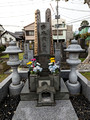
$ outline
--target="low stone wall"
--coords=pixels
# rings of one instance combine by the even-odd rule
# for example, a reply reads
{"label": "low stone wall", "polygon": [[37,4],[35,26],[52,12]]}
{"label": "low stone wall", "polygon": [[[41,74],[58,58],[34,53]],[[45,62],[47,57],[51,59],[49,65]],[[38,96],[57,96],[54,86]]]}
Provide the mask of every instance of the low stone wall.
{"label": "low stone wall", "polygon": [[[82,75],[77,71],[78,79],[82,86],[81,92],[90,102],[90,81],[89,81]],[[0,83],[0,103],[5,96],[6,98],[7,93],[8,95],[9,90],[10,89],[8,89],[11,82],[11,75],[12,77],[11,73],[7,78]],[[68,78],[70,70],[61,70],[61,77],[66,80],[68,80]],[[28,71],[21,71],[19,72],[21,79],[27,79],[28,77]]]}
{"label": "low stone wall", "polygon": [[82,86],[81,91],[84,96],[90,101],[90,81],[89,81],[81,74],[77,71],[78,79]]}
{"label": "low stone wall", "polygon": [[61,76],[64,80],[68,80],[69,76],[70,70],[61,70]]}
{"label": "low stone wall", "polygon": [[2,101],[5,96],[6,98],[8,91],[9,93],[9,87],[8,86],[10,85],[11,81],[12,74],[10,74],[7,78],[0,83],[0,103]]}
{"label": "low stone wall", "polygon": [[[87,80],[82,74],[77,71],[78,81],[80,82],[81,86],[81,92],[90,102],[90,81]],[[61,70],[61,76],[64,80],[68,80],[70,70]]]}
{"label": "low stone wall", "polygon": [[[0,102],[6,97],[9,92],[9,86],[11,82],[12,74],[9,75],[9,76],[0,83]],[[23,79],[27,79],[28,77],[28,71],[20,71],[19,74],[21,78],[21,81]]]}
{"label": "low stone wall", "polygon": [[28,77],[29,71],[19,71],[20,78],[23,79],[28,79]]}

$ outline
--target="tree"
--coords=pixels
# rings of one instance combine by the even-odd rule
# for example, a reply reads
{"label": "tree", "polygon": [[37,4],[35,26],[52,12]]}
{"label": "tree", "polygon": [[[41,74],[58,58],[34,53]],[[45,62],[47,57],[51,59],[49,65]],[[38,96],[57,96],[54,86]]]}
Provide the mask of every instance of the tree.
{"label": "tree", "polygon": [[81,27],[84,26],[88,26],[89,24],[90,23],[86,20],[83,20],[80,25]]}
{"label": "tree", "polygon": [[84,4],[87,3],[90,9],[90,0],[84,0]]}

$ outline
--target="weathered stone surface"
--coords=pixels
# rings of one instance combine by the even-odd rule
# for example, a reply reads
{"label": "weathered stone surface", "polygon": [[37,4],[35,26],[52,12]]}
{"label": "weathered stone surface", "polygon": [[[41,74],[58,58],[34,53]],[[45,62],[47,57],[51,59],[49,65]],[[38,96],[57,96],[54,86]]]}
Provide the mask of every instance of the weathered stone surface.
{"label": "weathered stone surface", "polygon": [[90,84],[89,80],[86,79],[82,74],[77,71],[78,78],[80,83],[82,86],[82,93],[90,102]]}
{"label": "weathered stone surface", "polygon": [[[36,92],[34,91],[35,92],[30,92],[28,84],[28,80],[27,80],[24,87],[23,88],[20,95],[22,101],[26,101],[37,100],[38,97]],[[67,88],[62,78],[60,81],[60,83],[61,87],[59,91],[55,94],[55,100],[65,100],[69,99],[69,93]],[[49,85],[49,81],[47,81],[47,79],[46,80],[48,83]],[[40,84],[42,81],[41,79]]]}
{"label": "weathered stone surface", "polygon": [[0,83],[0,102],[6,97],[9,91],[8,88],[11,82],[12,74],[10,74],[7,78]]}
{"label": "weathered stone surface", "polygon": [[37,9],[35,12],[35,34],[34,47],[34,55],[37,56],[38,54],[38,23],[41,22],[40,13],[39,9],[38,11]]}
{"label": "weathered stone surface", "polygon": [[39,44],[38,42],[39,46],[39,50],[38,53],[39,55],[43,54],[47,55],[45,54],[50,54],[50,26],[48,22],[44,23],[39,23]]}
{"label": "weathered stone surface", "polygon": [[44,107],[36,107],[36,104],[38,104],[34,101],[21,101],[19,104],[15,114],[12,120],[78,120],[78,118],[70,101],[71,100],[58,100],[60,101],[56,101],[56,106]]}
{"label": "weathered stone surface", "polygon": [[51,10],[48,8],[46,11],[45,15],[45,19],[47,19],[44,21],[49,22],[50,26],[50,54],[53,55],[54,55],[53,43],[52,30],[51,15]]}

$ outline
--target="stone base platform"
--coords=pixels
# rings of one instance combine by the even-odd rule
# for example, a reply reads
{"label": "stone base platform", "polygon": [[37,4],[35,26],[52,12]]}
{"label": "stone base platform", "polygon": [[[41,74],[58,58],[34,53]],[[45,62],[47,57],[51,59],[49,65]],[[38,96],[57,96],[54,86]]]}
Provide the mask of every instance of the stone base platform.
{"label": "stone base platform", "polygon": [[21,101],[18,106],[16,111],[12,119],[13,120],[78,120],[78,118],[70,101],[71,100],[59,100],[57,101],[56,102],[56,106],[48,106],[40,107],[36,107],[37,102],[35,101]]}
{"label": "stone base platform", "polygon": [[[28,80],[27,80],[24,87],[21,92],[20,97],[21,97],[21,101],[31,101],[39,99],[38,98],[38,94],[37,96],[36,92],[30,92],[28,84]],[[57,92],[56,92],[55,96],[55,100],[68,100],[69,98],[69,92],[63,80],[63,79],[60,80],[61,84],[61,90]]]}

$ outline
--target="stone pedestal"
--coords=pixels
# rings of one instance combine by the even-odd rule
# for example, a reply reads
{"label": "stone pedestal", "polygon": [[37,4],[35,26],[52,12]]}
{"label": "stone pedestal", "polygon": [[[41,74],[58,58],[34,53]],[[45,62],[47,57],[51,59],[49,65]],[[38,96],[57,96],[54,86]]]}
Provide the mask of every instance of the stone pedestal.
{"label": "stone pedestal", "polygon": [[66,84],[70,93],[74,95],[75,94],[79,94],[80,92],[80,90],[81,86],[79,82],[77,80],[77,83],[75,84],[70,83],[69,80],[66,82]]}
{"label": "stone pedestal", "polygon": [[22,82],[21,82],[17,85],[13,85],[13,83],[10,84],[9,89],[10,95],[19,95],[23,87],[24,83]]}

